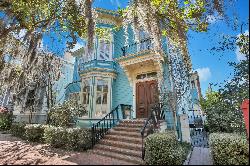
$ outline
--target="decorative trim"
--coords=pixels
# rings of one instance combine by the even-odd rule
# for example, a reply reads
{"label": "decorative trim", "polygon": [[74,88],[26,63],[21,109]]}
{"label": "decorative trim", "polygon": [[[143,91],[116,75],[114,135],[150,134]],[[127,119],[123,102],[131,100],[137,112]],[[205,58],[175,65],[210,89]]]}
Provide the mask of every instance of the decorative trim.
{"label": "decorative trim", "polygon": [[146,53],[144,50],[142,55],[138,54],[132,54],[128,56],[124,57],[122,57],[115,60],[122,66],[132,65],[133,64],[142,62],[150,60],[155,60],[153,61],[157,60],[164,61],[164,56],[161,56],[163,55],[159,53],[155,54],[155,53],[151,51],[149,52],[147,51]]}
{"label": "decorative trim", "polygon": [[96,72],[94,71],[99,72],[103,72],[116,73],[115,70],[111,69],[103,68],[91,68],[86,70],[80,71],[80,75],[82,75],[86,73],[92,72]]}
{"label": "decorative trim", "polygon": [[122,25],[122,18],[117,15],[115,15],[109,12],[109,13],[107,12],[97,11],[97,23],[101,23],[115,25]]}
{"label": "decorative trim", "polygon": [[106,77],[116,78],[117,74],[114,72],[101,72],[95,71],[91,71],[86,73],[80,74],[80,76],[86,78],[95,76]]}

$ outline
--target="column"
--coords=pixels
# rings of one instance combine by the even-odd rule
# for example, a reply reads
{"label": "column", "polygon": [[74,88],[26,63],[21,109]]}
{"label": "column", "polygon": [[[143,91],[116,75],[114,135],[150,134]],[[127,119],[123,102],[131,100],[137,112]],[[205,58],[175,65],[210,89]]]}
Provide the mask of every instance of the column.
{"label": "column", "polygon": [[186,114],[181,114],[179,115],[181,128],[182,141],[185,142],[191,143],[190,132],[188,117],[188,115]]}

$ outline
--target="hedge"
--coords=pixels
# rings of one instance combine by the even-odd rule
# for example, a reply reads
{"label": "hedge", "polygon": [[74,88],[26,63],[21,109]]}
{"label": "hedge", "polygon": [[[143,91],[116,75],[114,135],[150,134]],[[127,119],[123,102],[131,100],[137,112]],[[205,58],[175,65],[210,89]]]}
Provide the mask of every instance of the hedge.
{"label": "hedge", "polygon": [[179,143],[174,132],[168,131],[169,132],[159,133],[155,133],[150,135],[146,138],[145,145],[145,160],[147,164],[152,165],[182,165],[183,163],[186,159],[188,153],[191,146],[188,143],[184,144]]}
{"label": "hedge", "polygon": [[76,150],[80,151],[88,149],[91,147],[91,133],[89,130],[78,128],[72,128],[54,127],[50,127],[52,126],[45,128],[44,133],[44,137],[45,143],[47,143],[51,145],[53,147],[57,148],[61,147],[68,150]]}
{"label": "hedge", "polygon": [[8,130],[12,127],[11,126],[13,119],[13,113],[11,112],[6,111],[4,112],[0,112],[0,130]]}
{"label": "hedge", "polygon": [[249,144],[247,141],[246,137],[236,133],[213,133],[209,135],[209,145],[210,145],[213,158],[215,166],[216,165],[248,165],[249,163]]}
{"label": "hedge", "polygon": [[25,139],[29,140],[27,141],[38,142],[43,142],[44,132],[44,130],[45,126],[40,124],[27,124],[25,127],[25,131],[24,135]]}
{"label": "hedge", "polygon": [[12,123],[10,130],[12,135],[17,137],[24,138],[25,130],[25,123]]}
{"label": "hedge", "polygon": [[81,151],[86,150],[90,148],[92,143],[91,140],[92,136],[90,130],[86,129],[78,128],[70,128],[58,127],[46,125],[37,124],[33,124],[15,123],[17,124],[12,124],[11,128],[11,132],[13,136],[17,136],[32,142],[42,142],[50,144],[52,147],[59,148],[63,148],[69,150],[74,150]]}

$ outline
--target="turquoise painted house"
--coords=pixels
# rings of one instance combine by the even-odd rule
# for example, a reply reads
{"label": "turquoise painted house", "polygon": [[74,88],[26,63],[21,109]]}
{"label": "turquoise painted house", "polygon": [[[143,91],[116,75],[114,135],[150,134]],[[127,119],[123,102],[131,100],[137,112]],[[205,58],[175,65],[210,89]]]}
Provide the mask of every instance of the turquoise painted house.
{"label": "turquoise painted house", "polygon": [[[116,107],[122,104],[128,107],[121,107],[120,116],[123,118],[147,118],[149,117],[152,106],[156,103],[160,101],[160,97],[163,92],[168,90],[172,91],[173,87],[169,72],[169,66],[167,62],[167,56],[169,55],[169,51],[166,38],[162,38],[163,52],[156,54],[152,49],[154,46],[150,37],[145,33],[141,31],[139,37],[139,43],[136,43],[132,28],[128,28],[128,45],[124,46],[126,41],[124,28],[120,28],[119,30],[113,31],[110,34],[111,41],[96,37],[94,39],[94,47],[91,54],[87,54],[87,47],[81,48],[73,53],[76,59],[75,61],[73,82],[67,85],[66,90],[66,99],[74,98],[78,100],[79,104],[83,104],[87,110],[88,113],[78,119],[77,125],[83,127],[90,126],[98,120],[99,120]],[[122,19],[113,11],[101,9],[96,9],[98,14],[97,27],[106,28],[110,28],[116,25],[122,25]],[[168,106],[165,107],[166,121],[169,128],[174,126],[173,118],[175,115],[170,111]],[[191,107],[185,108],[187,113],[192,106],[187,100],[187,104]],[[128,114],[124,113],[125,108],[131,110]],[[184,112],[179,111],[175,114],[180,114]]]}

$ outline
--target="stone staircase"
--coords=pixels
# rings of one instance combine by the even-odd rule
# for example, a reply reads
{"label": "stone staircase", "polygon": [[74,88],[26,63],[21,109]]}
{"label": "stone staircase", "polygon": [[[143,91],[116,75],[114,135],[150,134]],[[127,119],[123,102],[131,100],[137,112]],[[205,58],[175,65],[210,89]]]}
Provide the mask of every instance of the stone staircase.
{"label": "stone staircase", "polygon": [[91,151],[96,154],[113,158],[121,160],[135,164],[145,164],[143,160],[142,159],[142,140],[141,136],[140,131],[144,124],[145,120],[146,119],[136,119],[134,120],[123,120],[115,127],[109,130],[109,133],[101,140],[97,143]]}

